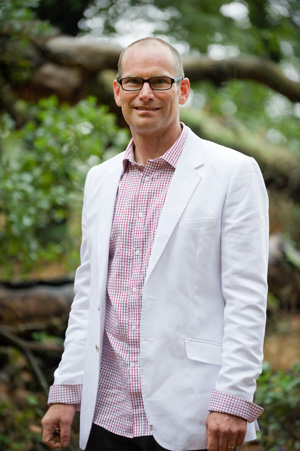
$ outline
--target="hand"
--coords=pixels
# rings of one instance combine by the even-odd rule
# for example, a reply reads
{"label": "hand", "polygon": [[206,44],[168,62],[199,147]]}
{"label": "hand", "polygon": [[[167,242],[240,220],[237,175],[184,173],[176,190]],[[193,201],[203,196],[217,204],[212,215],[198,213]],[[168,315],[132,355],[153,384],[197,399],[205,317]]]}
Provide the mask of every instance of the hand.
{"label": "hand", "polygon": [[42,420],[43,434],[43,442],[49,447],[53,449],[64,448],[69,447],[70,443],[70,434],[71,426],[76,410],[74,405],[62,404],[52,404],[45,415]]}
{"label": "hand", "polygon": [[241,446],[244,441],[247,429],[247,421],[244,419],[230,414],[215,412],[211,412],[208,416],[206,420],[207,442],[207,451],[233,451],[236,446]]}

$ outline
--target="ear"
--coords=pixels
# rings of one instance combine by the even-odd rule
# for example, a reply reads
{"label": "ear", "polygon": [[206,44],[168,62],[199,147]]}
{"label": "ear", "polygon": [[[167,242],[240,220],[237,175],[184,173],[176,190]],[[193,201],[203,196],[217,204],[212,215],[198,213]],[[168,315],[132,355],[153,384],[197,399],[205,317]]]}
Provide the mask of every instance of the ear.
{"label": "ear", "polygon": [[179,102],[180,105],[184,105],[187,101],[189,96],[190,84],[189,80],[188,78],[184,78],[180,83]]}
{"label": "ear", "polygon": [[115,79],[114,82],[113,86],[115,102],[116,102],[117,106],[121,107],[120,92],[121,88],[119,84]]}

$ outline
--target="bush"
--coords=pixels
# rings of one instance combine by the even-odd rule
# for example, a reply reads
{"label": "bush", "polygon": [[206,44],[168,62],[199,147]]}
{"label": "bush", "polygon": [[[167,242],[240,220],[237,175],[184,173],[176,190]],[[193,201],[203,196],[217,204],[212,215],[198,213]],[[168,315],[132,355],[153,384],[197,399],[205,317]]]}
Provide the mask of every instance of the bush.
{"label": "bush", "polygon": [[2,120],[2,134],[6,135],[1,155],[0,180],[0,244],[1,248],[0,261],[2,268],[2,279],[11,276],[15,263],[19,265],[21,272],[25,274],[39,261],[53,261],[72,251],[74,244],[67,229],[70,225],[71,209],[77,199],[81,200],[85,176],[89,168],[94,165],[124,149],[128,140],[128,133],[116,126],[115,116],[109,113],[107,107],[97,105],[95,98],[89,98],[81,101],[75,106],[71,107],[67,104],[59,105],[56,97],[39,100],[37,105],[22,104],[27,108],[26,114],[31,118],[21,130],[13,131],[11,122]]}
{"label": "bush", "polygon": [[300,409],[299,405],[300,393],[300,363],[296,363],[289,371],[280,370],[276,372],[272,370],[269,363],[264,364],[262,375],[259,378],[256,396],[256,402],[260,405],[264,407],[265,411],[260,418],[259,423],[261,430],[259,437],[264,449],[271,451],[293,451],[300,450]]}

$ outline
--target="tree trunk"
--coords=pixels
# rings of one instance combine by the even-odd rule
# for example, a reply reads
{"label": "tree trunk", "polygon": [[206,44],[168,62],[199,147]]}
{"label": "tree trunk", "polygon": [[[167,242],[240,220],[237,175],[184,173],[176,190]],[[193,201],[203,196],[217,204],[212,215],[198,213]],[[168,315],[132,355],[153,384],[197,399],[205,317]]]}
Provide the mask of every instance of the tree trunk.
{"label": "tree trunk", "polygon": [[[10,288],[2,286],[0,289],[0,326],[6,328],[6,330],[24,332],[26,329],[37,330],[50,328],[59,325],[66,325],[67,320],[73,298],[73,283],[68,283],[61,286],[40,285],[28,288]],[[292,244],[286,241],[280,234],[272,235],[270,239],[269,270],[268,280],[269,282],[269,289],[273,296],[279,299],[282,306],[287,310],[300,310],[300,252],[295,249]]]}
{"label": "tree trunk", "polygon": [[[56,36],[43,43],[34,42],[34,51],[29,52],[27,48],[25,57],[35,69],[31,80],[38,90],[53,90],[63,97],[72,100],[73,95],[82,95],[92,75],[108,69],[116,71],[118,59],[122,49],[118,46],[91,42],[67,36]],[[278,66],[273,62],[256,57],[232,58],[221,60],[214,60],[204,57],[191,56],[183,58],[186,76],[193,81],[209,80],[217,85],[233,80],[253,80],[265,85],[286,97],[292,102],[300,102],[300,83],[288,79]],[[10,41],[6,41],[7,48],[5,53],[10,53]]]}
{"label": "tree trunk", "polygon": [[4,287],[0,288],[0,325],[18,329],[21,331],[27,328],[38,329],[46,329],[58,325],[67,320],[73,298],[73,284],[66,284],[68,285],[58,287],[54,286],[39,286],[28,288],[17,289]]}

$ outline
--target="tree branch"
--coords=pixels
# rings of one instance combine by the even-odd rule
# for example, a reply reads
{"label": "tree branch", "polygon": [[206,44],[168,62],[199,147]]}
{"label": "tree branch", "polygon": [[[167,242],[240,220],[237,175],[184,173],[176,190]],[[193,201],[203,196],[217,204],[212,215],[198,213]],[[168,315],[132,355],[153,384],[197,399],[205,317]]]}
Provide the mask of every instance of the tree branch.
{"label": "tree branch", "polygon": [[300,102],[300,84],[287,78],[280,68],[273,62],[259,58],[250,57],[232,58],[221,60],[214,60],[202,57],[198,58],[192,57],[188,57],[184,59],[185,72],[191,81],[199,81],[205,79],[209,80],[219,85],[230,80],[238,79],[241,80],[253,80],[265,85],[288,98],[292,102]]}
{"label": "tree branch", "polygon": [[26,341],[9,333],[4,331],[0,327],[0,337],[5,340],[10,344],[19,349],[25,354],[26,358],[32,369],[45,395],[47,395],[49,389],[48,384],[45,377],[38,364],[31,350]]}
{"label": "tree branch", "polygon": [[62,287],[46,286],[38,286],[25,289],[9,289],[4,287],[0,287],[0,325],[11,326],[16,326],[35,323],[48,323],[48,325],[56,325],[60,324],[66,320],[69,314],[70,308],[73,298],[74,289],[72,284],[68,284]]}
{"label": "tree branch", "polygon": [[82,40],[78,38],[74,38],[67,36],[58,36],[48,40],[44,46],[44,52],[48,59],[60,65],[67,66],[77,66],[85,69],[90,72],[98,72],[107,69],[111,69],[116,70],[119,56],[122,50],[119,46],[107,44],[108,43],[103,44],[92,41]]}
{"label": "tree branch", "polygon": [[[74,99],[75,92],[80,97],[92,77],[108,69],[116,71],[118,59],[122,49],[118,46],[98,43],[79,39],[68,36],[56,36],[43,43],[34,43],[36,48],[40,49],[41,57],[32,79],[36,89],[48,89],[67,99]],[[261,58],[249,56],[219,60],[213,60],[206,57],[188,56],[183,59],[186,74],[193,83],[206,79],[218,86],[231,80],[252,80],[265,85],[286,97],[292,102],[300,102],[300,83],[289,79],[275,63]]]}

